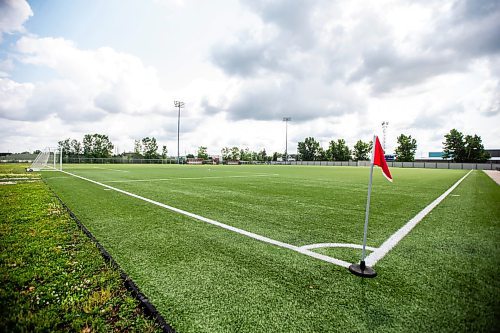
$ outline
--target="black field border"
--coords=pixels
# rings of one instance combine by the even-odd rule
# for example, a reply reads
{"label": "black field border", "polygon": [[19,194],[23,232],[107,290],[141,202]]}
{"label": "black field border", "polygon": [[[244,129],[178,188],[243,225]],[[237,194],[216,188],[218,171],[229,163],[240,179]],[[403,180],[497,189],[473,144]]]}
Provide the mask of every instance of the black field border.
{"label": "black field border", "polygon": [[118,270],[126,288],[132,295],[132,296],[138,300],[146,315],[154,319],[165,333],[175,333],[174,329],[163,317],[145,295],[141,292],[139,288],[135,283],[126,273],[109,253],[83,224],[78,218],[46,182],[42,177],[45,184],[61,204],[84,234],[92,241],[99,250],[102,256],[106,262],[112,265],[112,267]]}

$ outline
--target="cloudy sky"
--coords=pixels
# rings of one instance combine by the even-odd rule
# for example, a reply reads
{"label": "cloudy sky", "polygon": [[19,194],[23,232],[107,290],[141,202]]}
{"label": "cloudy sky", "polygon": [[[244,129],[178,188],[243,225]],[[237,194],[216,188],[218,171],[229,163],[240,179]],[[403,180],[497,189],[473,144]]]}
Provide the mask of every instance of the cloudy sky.
{"label": "cloudy sky", "polygon": [[177,154],[177,114],[173,100],[185,101],[181,117],[181,153],[195,153],[198,146],[207,146],[209,153],[218,154],[224,145],[283,152],[285,144],[285,116],[293,118],[288,127],[289,152],[295,153],[298,141],[312,135],[326,147],[331,139],[344,138],[351,147],[358,139],[369,141],[374,133],[382,135],[381,123],[388,120],[387,151],[393,151],[398,134],[404,133],[417,139],[419,156],[441,149],[444,134],[454,127],[466,134],[480,134],[486,148],[500,148],[500,0],[377,0],[317,0],[70,0],[0,0],[0,151],[18,152],[52,146],[66,137],[80,139],[87,133],[106,133],[120,152],[133,150],[134,140],[153,135],[160,145],[167,145],[170,155]]}

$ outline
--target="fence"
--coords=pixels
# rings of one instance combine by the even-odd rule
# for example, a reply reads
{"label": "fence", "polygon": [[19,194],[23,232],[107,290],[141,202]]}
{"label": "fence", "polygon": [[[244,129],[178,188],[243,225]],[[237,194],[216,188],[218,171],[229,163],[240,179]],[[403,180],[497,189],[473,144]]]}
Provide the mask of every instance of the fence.
{"label": "fence", "polygon": [[[462,169],[469,170],[473,169],[478,170],[500,170],[500,165],[492,162],[484,163],[457,163],[449,161],[421,162],[417,161],[413,162],[394,162],[388,161],[387,163],[389,167],[402,168],[419,168],[442,169]],[[276,165],[276,164],[299,165],[326,166],[362,166],[366,167],[371,165],[369,161],[299,161],[277,162],[272,161],[271,164]]]}
{"label": "fence", "polygon": [[[395,162],[387,161],[388,167],[403,168],[419,168],[442,169],[463,169],[468,170],[472,169],[481,170],[500,170],[500,164],[493,161],[486,163],[457,163],[449,161],[427,161],[423,162],[419,161],[411,162]],[[119,157],[113,158],[101,158],[65,157],[62,163],[87,164],[177,164],[176,159],[148,159],[126,158]],[[274,165],[300,165],[323,166],[355,166],[366,167],[370,165],[370,161],[296,161],[280,162],[273,161],[267,163]],[[0,163],[32,162],[28,160],[0,160]],[[266,162],[250,161],[249,164],[263,164]]]}

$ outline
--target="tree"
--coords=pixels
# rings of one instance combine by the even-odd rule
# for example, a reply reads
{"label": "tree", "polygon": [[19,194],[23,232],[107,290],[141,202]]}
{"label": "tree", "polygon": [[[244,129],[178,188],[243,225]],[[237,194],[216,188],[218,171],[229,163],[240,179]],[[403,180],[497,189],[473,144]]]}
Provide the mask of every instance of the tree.
{"label": "tree", "polygon": [[240,150],[240,160],[245,161],[250,161],[251,159],[251,151],[250,153],[249,148],[245,148]]}
{"label": "tree", "polygon": [[81,143],[78,140],[74,139],[70,141],[70,150],[72,155],[77,156],[82,155],[83,152]]}
{"label": "tree", "polygon": [[414,161],[416,151],[417,147],[416,139],[412,138],[411,135],[407,136],[402,134],[397,138],[398,146],[395,151],[397,157],[397,161],[406,162],[410,162]]}
{"label": "tree", "polygon": [[283,156],[283,154],[276,152],[274,152],[272,156],[272,161],[276,161],[279,159],[277,158],[282,158]]}
{"label": "tree", "polygon": [[351,151],[346,144],[345,140],[343,139],[338,139],[336,143],[333,139],[329,144],[329,148],[325,151],[327,160],[340,161],[347,161],[351,159]]}
{"label": "tree", "polygon": [[221,149],[221,153],[223,161],[224,160],[229,160],[230,156],[230,149],[227,147],[225,147]]}
{"label": "tree", "polygon": [[197,156],[197,157],[205,160],[208,159],[207,147],[200,146],[198,149]]}
{"label": "tree", "polygon": [[452,129],[449,133],[445,135],[445,139],[443,151],[443,159],[451,158],[455,162],[460,162],[479,163],[487,161],[491,157],[489,153],[485,151],[482,142],[481,137],[475,134],[473,135],[464,135],[456,129]]}
{"label": "tree", "polygon": [[137,158],[141,158],[142,156],[142,148],[141,141],[137,140],[134,140],[134,157]]}
{"label": "tree", "polygon": [[259,160],[259,153],[258,153],[254,151],[252,151],[251,154],[251,159],[252,161],[256,161]]}
{"label": "tree", "polygon": [[235,146],[230,149],[230,153],[229,157],[230,159],[235,161],[240,159],[240,149],[237,147]]}
{"label": "tree", "polygon": [[142,149],[143,155],[145,159],[155,159],[159,158],[158,150],[158,146],[155,137],[149,138],[150,137],[146,137],[142,139]]}
{"label": "tree", "polygon": [[465,146],[464,137],[462,133],[455,129],[452,129],[449,133],[445,135],[445,142],[443,142],[444,147],[443,150],[443,159],[451,159],[456,162],[465,162]]}
{"label": "tree", "polygon": [[104,158],[110,157],[114,147],[107,135],[99,134],[85,134],[83,141],[83,151],[85,157]]}
{"label": "tree", "polygon": [[369,154],[372,149],[373,143],[372,141],[366,143],[361,140],[358,140],[356,144],[355,143],[353,153],[354,159],[355,161],[364,160],[368,160],[370,159]]}
{"label": "tree", "polygon": [[36,150],[32,153],[34,154],[38,154],[37,155],[41,153],[41,150]]}
{"label": "tree", "polygon": [[61,150],[62,148],[63,152],[63,156],[67,156],[71,155],[71,151],[70,138],[68,138],[64,140],[58,142],[58,149]]}
{"label": "tree", "polygon": [[304,142],[299,142],[298,145],[298,150],[303,160],[308,161],[312,161],[317,159],[318,158],[320,145],[313,137],[307,137]]}
{"label": "tree", "polygon": [[262,149],[258,154],[258,160],[261,161],[266,161],[267,159],[267,154],[265,149]]}
{"label": "tree", "polygon": [[168,150],[166,145],[163,145],[162,148],[162,158],[165,159],[167,158]]}
{"label": "tree", "polygon": [[481,137],[476,135],[472,136],[468,134],[465,138],[465,162],[482,163],[486,162],[491,156],[488,152],[485,151],[483,146]]}

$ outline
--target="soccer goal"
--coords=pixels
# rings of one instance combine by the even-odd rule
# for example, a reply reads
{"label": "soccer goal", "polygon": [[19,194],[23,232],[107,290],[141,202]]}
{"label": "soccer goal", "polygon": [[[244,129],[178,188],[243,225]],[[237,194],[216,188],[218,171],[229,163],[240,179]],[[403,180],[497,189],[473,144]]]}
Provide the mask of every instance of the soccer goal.
{"label": "soccer goal", "polygon": [[32,171],[51,170],[55,171],[58,170],[62,170],[62,150],[58,148],[48,147],[41,152],[40,152],[31,165],[26,171]]}

